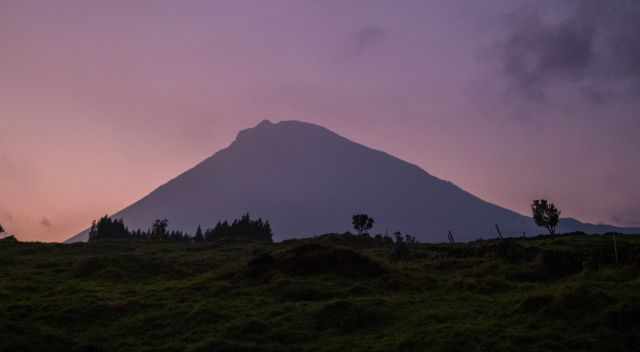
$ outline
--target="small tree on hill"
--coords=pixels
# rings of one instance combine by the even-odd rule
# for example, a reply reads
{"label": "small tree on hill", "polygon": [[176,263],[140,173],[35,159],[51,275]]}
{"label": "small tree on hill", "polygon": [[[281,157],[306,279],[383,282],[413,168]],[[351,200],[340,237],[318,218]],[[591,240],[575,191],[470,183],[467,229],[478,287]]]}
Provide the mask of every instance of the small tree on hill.
{"label": "small tree on hill", "polygon": [[168,237],[167,228],[168,230],[168,220],[166,219],[156,219],[152,225],[152,232],[151,234],[152,238],[157,239],[167,239]]}
{"label": "small tree on hill", "polygon": [[370,217],[366,214],[357,214],[352,216],[352,223],[355,230],[360,234],[371,229],[372,228],[374,223],[374,219]]}
{"label": "small tree on hill", "polygon": [[90,228],[89,235],[89,241],[92,241],[96,239],[97,235],[97,225],[95,220],[93,220]]}
{"label": "small tree on hill", "polygon": [[0,225],[0,234],[4,233],[5,231],[5,230],[1,224]]}
{"label": "small tree on hill", "polygon": [[551,235],[554,235],[558,226],[561,212],[553,203],[551,203],[544,199],[534,200],[531,206],[534,221],[538,226],[543,227],[547,229]]}
{"label": "small tree on hill", "polygon": [[193,240],[196,242],[200,242],[204,241],[204,236],[203,232],[201,228],[201,226],[198,226],[195,234]]}

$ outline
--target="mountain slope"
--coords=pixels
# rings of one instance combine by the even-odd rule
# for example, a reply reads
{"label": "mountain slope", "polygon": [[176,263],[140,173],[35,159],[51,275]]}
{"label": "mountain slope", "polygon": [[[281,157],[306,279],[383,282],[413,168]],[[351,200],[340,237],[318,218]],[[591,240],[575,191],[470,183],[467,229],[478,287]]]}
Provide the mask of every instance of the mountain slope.
{"label": "mountain slope", "polygon": [[[123,219],[132,228],[146,228],[157,218],[169,218],[171,227],[193,232],[198,225],[211,226],[221,219],[233,219],[245,212],[271,221],[277,239],[348,230],[351,214],[364,211],[376,219],[376,232],[399,231],[412,234],[422,241],[442,241],[450,229],[458,240],[466,240],[492,236],[498,223],[506,234],[517,234],[538,232],[531,219],[478,198],[449,182],[436,178],[418,167],[387,154],[353,142],[317,125],[295,121],[274,122],[264,121],[255,127],[241,131],[233,143],[114,216]],[[561,224],[561,231],[593,231],[594,227],[571,220]],[[67,241],[71,242],[87,240],[87,233],[83,232]]]}

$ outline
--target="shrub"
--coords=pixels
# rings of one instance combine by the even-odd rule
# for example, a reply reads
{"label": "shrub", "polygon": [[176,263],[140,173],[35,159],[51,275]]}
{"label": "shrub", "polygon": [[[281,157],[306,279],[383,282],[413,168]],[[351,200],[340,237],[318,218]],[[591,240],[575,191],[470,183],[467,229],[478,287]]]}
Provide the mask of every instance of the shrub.
{"label": "shrub", "polygon": [[287,250],[281,253],[276,258],[275,266],[280,270],[287,273],[299,275],[322,274],[334,274],[344,276],[376,276],[386,272],[381,264],[366,256],[347,248],[343,248],[314,244],[305,244]]}

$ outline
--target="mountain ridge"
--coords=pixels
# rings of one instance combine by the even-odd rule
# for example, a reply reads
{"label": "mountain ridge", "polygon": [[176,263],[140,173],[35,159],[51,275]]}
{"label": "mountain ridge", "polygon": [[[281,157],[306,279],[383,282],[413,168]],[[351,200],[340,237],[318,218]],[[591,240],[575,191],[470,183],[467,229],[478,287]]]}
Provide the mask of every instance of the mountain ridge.
{"label": "mountain ridge", "polygon": [[[238,217],[241,213],[248,212],[271,221],[277,239],[308,236],[320,233],[344,231],[350,229],[350,215],[357,212],[367,212],[379,221],[376,231],[396,230],[413,234],[422,241],[441,241],[451,229],[459,240],[469,240],[495,233],[494,224],[500,224],[506,234],[536,233],[541,232],[528,217],[480,198],[449,181],[437,178],[418,166],[387,153],[352,141],[324,127],[306,122],[288,120],[275,123],[265,119],[254,127],[241,130],[232,143],[159,187],[141,199],[112,216],[123,219],[132,228],[147,228],[155,218],[168,218],[172,227],[194,232],[196,225],[212,226],[216,221]],[[590,229],[626,232],[633,232],[637,229],[582,223],[574,219],[561,219],[561,230],[591,232]],[[87,240],[87,230],[66,241],[73,242]]]}

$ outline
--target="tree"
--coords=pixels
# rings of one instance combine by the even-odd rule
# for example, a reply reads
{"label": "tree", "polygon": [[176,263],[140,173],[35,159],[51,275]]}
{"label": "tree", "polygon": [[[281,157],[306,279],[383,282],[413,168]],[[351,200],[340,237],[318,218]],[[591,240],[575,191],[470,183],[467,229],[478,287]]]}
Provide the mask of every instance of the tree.
{"label": "tree", "polygon": [[97,239],[97,225],[95,219],[92,223],[89,233],[89,241],[91,241]]}
{"label": "tree", "polygon": [[1,224],[0,225],[0,234],[5,232],[5,230]]}
{"label": "tree", "polygon": [[374,223],[374,219],[370,217],[366,214],[357,214],[352,216],[352,223],[355,230],[360,234],[371,229],[372,228]]}
{"label": "tree", "polygon": [[223,222],[218,222],[213,229],[207,229],[204,234],[205,241],[236,239],[241,239],[272,242],[273,233],[269,221],[264,221],[260,218],[256,220],[252,220],[249,214],[245,212],[240,219],[234,219],[230,226],[226,220]]}
{"label": "tree", "polygon": [[534,221],[538,226],[543,227],[547,229],[551,235],[555,234],[559,222],[561,211],[557,209],[555,205],[551,203],[544,199],[534,200],[531,206]]}
{"label": "tree", "polygon": [[166,219],[156,219],[152,225],[152,237],[156,239],[167,239],[168,235],[167,232],[168,224],[168,220]]}
{"label": "tree", "polygon": [[204,241],[204,237],[203,232],[200,225],[199,227],[198,225],[194,238],[192,239],[196,242],[200,242]]}
{"label": "tree", "polygon": [[130,237],[130,232],[124,223],[122,219],[112,219],[107,214],[97,221],[93,221],[89,233],[89,241],[108,239],[126,239]]}

